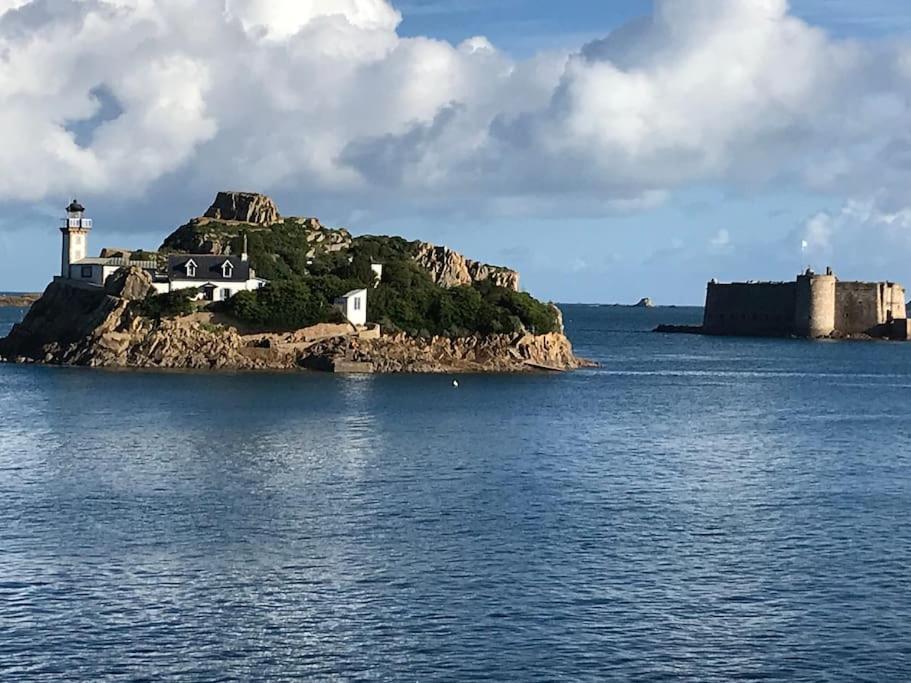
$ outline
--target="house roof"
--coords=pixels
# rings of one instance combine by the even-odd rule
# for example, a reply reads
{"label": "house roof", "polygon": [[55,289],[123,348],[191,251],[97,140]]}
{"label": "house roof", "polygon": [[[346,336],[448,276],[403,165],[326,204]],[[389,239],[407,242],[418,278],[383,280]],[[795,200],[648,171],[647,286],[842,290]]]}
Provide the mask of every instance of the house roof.
{"label": "house roof", "polygon": [[113,266],[122,267],[135,266],[147,270],[152,270],[157,269],[157,261],[138,261],[126,259],[122,257],[88,257],[70,264],[73,265],[86,266],[90,265]]}
{"label": "house roof", "polygon": [[368,290],[364,289],[356,289],[348,292],[339,298],[349,298],[361,294],[366,294]]}
{"label": "house roof", "polygon": [[[193,254],[173,254],[168,256],[168,276],[170,280],[182,280],[224,282],[244,282],[250,278],[250,265],[248,261],[243,261],[237,256]],[[187,266],[191,260],[196,266],[195,275],[189,276],[187,272]],[[224,276],[223,267],[226,262],[231,265],[229,278]]]}

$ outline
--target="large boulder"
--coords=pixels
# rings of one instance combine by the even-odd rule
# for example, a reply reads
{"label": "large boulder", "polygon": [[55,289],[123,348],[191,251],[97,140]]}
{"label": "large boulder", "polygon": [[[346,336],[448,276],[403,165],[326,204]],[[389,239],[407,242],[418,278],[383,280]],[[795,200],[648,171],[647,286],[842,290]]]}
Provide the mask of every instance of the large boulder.
{"label": "large boulder", "polygon": [[244,222],[262,225],[269,225],[278,222],[281,218],[276,205],[270,197],[258,193],[223,191],[219,191],[213,203],[204,215],[206,217],[219,220]]}
{"label": "large boulder", "polygon": [[109,277],[105,284],[105,290],[108,295],[120,297],[129,301],[141,300],[154,291],[151,277],[149,273],[135,266],[121,268]]}

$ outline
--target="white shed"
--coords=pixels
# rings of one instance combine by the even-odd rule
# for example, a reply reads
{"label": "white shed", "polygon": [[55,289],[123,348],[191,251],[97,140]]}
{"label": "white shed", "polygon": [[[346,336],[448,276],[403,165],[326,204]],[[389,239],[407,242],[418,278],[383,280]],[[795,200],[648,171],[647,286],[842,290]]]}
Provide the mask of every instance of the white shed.
{"label": "white shed", "polygon": [[334,303],[342,312],[350,323],[359,326],[366,326],[367,316],[367,289],[359,289],[353,290],[336,299]]}

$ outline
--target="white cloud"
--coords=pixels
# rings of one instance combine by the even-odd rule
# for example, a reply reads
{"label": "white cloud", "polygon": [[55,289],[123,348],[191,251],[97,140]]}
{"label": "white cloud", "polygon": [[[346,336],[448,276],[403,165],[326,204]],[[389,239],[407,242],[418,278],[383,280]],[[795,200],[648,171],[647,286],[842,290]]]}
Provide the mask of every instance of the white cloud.
{"label": "white cloud", "polygon": [[866,278],[890,276],[900,281],[907,267],[907,255],[911,245],[911,209],[887,210],[875,199],[862,201],[848,201],[839,210],[819,212],[808,218],[797,233],[787,237],[788,244],[794,244],[795,254],[800,244],[802,257],[807,264],[819,269],[829,265],[834,266],[837,274]]}
{"label": "white cloud", "polygon": [[718,230],[716,234],[710,239],[709,244],[710,247],[716,250],[724,249],[730,246],[731,242],[730,234],[728,230],[723,228]]}
{"label": "white cloud", "polygon": [[[301,187],[355,197],[451,203],[468,200],[478,207],[558,202],[633,210],[652,207],[679,186],[723,180],[749,184],[788,182],[839,195],[874,194],[899,205],[911,180],[911,136],[906,132],[911,84],[911,46],[866,44],[833,38],[789,14],[785,0],[656,0],[652,16],[633,22],[572,55],[545,53],[517,62],[480,36],[456,45],[425,38],[402,38],[396,31],[402,17],[387,0],[231,0],[191,3],[180,0],[0,0],[0,124],[6,136],[0,151],[0,200],[37,200],[70,192],[138,194],[180,170],[206,191],[223,185],[268,190]],[[118,103],[119,117],[98,121],[100,87]],[[89,142],[77,143],[78,126],[93,127]]]}
{"label": "white cloud", "polygon": [[343,21],[359,29],[393,31],[401,20],[399,13],[383,0],[226,0],[226,13],[228,17],[238,19],[246,31],[274,40],[287,39],[311,23],[329,18]]}

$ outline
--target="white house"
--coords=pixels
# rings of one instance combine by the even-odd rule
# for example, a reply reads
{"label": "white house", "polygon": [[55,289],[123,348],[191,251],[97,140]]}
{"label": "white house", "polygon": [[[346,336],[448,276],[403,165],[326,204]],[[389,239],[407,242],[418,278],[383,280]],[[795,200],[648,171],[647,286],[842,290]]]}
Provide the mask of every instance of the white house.
{"label": "white house", "polygon": [[357,326],[365,326],[367,321],[367,289],[353,290],[338,298],[334,301],[334,305],[340,309],[349,322]]}
{"label": "white house", "polygon": [[169,291],[192,288],[200,290],[197,298],[212,301],[221,301],[229,299],[240,291],[249,291],[258,289],[265,285],[268,281],[256,277],[245,255],[236,256],[185,254],[168,256],[167,283]]}
{"label": "white house", "polygon": [[60,229],[63,237],[61,271],[61,278],[102,287],[110,276],[121,267],[136,266],[150,273],[156,292],[163,293],[183,289],[198,288],[197,298],[212,301],[220,301],[230,298],[238,292],[258,289],[267,284],[266,280],[257,277],[250,266],[246,250],[239,256],[181,254],[169,255],[167,271],[161,273],[157,261],[136,261],[125,258],[86,258],[88,234],[92,228],[92,220],[84,217],[85,209],[75,198],[67,208],[67,216]]}

